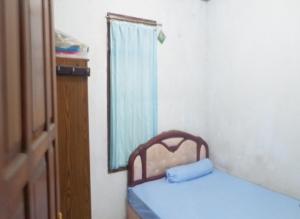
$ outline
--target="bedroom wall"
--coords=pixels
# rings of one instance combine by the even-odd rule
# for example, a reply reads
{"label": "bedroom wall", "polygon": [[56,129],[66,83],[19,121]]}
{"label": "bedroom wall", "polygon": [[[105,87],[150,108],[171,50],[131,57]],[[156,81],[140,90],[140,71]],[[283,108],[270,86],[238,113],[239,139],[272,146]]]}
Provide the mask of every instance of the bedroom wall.
{"label": "bedroom wall", "polygon": [[244,178],[272,189],[295,197],[300,198],[300,100],[300,73],[300,30],[299,25],[300,15],[299,11],[300,5],[299,0],[250,0],[211,0],[208,4],[208,75],[207,80],[209,89],[207,114],[209,122],[209,134],[208,141],[211,146],[212,157],[217,162],[218,166],[237,176]]}
{"label": "bedroom wall", "polygon": [[145,1],[135,0],[129,0],[125,2],[121,0],[54,0],[55,24],[56,28],[73,35],[90,46],[90,58],[91,76],[89,80],[89,107],[90,129],[91,178],[92,196],[92,213],[93,219],[125,219],[126,182],[127,178],[126,171],[113,174],[107,174],[107,144],[106,79],[106,21],[105,16],[107,12],[112,12],[153,19],[163,23],[167,39],[164,44],[158,46],[158,84],[158,98],[159,130],[180,129],[205,137],[206,126],[205,113],[204,82],[206,47],[206,19],[205,2],[197,0],[150,0]]}

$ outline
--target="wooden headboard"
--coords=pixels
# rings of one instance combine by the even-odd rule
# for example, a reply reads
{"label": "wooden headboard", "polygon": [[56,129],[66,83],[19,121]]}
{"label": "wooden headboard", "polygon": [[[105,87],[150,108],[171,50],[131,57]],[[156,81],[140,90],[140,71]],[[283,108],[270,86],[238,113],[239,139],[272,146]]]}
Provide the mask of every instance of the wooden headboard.
{"label": "wooden headboard", "polygon": [[200,137],[192,135],[188,133],[180,131],[173,130],[171,131],[164,132],[151,139],[147,142],[141,145],[130,155],[128,167],[128,186],[134,186],[149,181],[161,178],[165,176],[165,170],[171,167],[184,164],[195,162],[201,159],[208,158],[209,154],[208,144]]}

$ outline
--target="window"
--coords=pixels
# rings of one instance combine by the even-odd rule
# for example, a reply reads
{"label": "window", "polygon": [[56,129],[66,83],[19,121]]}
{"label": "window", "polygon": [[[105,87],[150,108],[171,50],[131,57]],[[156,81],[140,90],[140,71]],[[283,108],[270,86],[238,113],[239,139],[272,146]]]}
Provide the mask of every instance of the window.
{"label": "window", "polygon": [[108,144],[108,158],[109,173],[126,168],[129,156],[135,148],[157,134],[157,35],[155,25],[140,24],[143,20],[134,18],[134,21],[141,21],[141,22],[128,22],[129,17],[125,17],[127,21],[122,21],[118,15],[118,19],[112,19],[112,14],[109,14],[108,23],[108,43],[109,47],[108,58],[108,136],[109,139]]}

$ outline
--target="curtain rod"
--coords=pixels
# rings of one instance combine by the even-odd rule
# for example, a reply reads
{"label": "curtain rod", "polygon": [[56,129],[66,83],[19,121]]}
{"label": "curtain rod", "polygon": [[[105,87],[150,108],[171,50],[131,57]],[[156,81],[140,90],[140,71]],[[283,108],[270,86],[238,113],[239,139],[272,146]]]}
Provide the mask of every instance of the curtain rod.
{"label": "curtain rod", "polygon": [[134,17],[118,14],[112,13],[108,13],[106,17],[108,21],[115,20],[121,21],[125,21],[134,23],[147,25],[152,26],[162,26],[162,24],[155,22],[157,21],[146,19]]}

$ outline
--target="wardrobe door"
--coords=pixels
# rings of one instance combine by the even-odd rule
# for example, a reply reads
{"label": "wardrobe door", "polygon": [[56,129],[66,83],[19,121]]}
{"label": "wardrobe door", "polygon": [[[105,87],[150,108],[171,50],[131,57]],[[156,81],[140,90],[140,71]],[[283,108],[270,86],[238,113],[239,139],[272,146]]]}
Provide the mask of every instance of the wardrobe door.
{"label": "wardrobe door", "polygon": [[23,218],[32,219],[52,219],[57,218],[59,209],[58,194],[57,152],[55,102],[55,76],[54,71],[52,14],[51,9],[51,0],[1,0],[0,6],[0,103],[0,219],[7,219]]}
{"label": "wardrobe door", "polygon": [[[61,210],[65,218],[72,219],[91,219],[90,171],[89,146],[89,132],[88,101],[88,75],[57,75],[57,95],[58,121],[57,125],[58,129],[59,153],[60,173],[60,196]],[[75,67],[86,68],[88,60],[82,59],[76,59],[57,57],[56,61],[58,66],[68,66],[71,68]]]}

